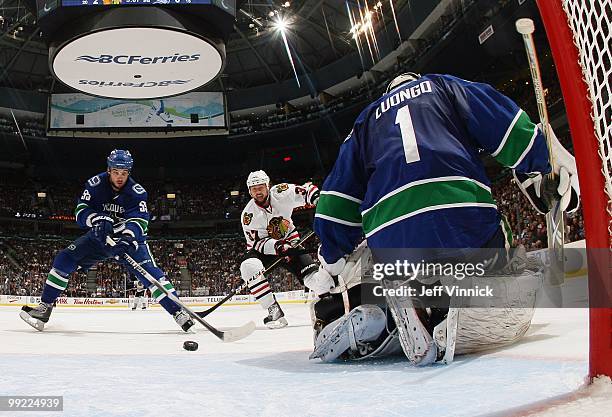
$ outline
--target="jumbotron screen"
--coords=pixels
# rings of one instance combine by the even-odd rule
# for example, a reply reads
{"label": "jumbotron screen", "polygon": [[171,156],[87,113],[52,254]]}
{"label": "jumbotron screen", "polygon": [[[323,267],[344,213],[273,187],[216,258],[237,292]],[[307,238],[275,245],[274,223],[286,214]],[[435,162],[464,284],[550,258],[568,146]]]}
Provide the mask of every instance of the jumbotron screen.
{"label": "jumbotron screen", "polygon": [[61,0],[61,5],[65,7],[84,6],[98,6],[129,5],[199,5],[213,5],[218,7],[235,16],[236,4],[236,0]]}

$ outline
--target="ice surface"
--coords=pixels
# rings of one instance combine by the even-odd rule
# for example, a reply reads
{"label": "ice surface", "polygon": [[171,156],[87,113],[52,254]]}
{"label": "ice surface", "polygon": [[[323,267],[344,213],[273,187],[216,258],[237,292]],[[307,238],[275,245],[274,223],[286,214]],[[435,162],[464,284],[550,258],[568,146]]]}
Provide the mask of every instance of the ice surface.
{"label": "ice surface", "polygon": [[[257,306],[233,306],[220,309],[207,318],[213,325],[224,327],[240,325],[254,319],[259,326],[253,335],[236,343],[222,343],[203,329],[191,334],[182,333],[169,315],[159,308],[142,311],[56,308],[44,333],[37,332],[18,318],[18,307],[0,307],[0,395],[64,395],[64,412],[49,415],[74,416],[236,416],[243,415],[280,416],[434,416],[525,415],[533,409],[547,416],[610,416],[612,391],[604,382],[599,390],[581,390],[588,368],[588,313],[582,309],[541,309],[537,311],[531,328],[524,339],[514,346],[481,355],[458,357],[452,365],[414,368],[401,358],[355,363],[326,364],[308,359],[312,344],[309,314],[305,304],[286,304],[284,309],[291,327],[271,331],[260,324],[266,313]],[[186,339],[199,342],[199,351],[189,352],[181,349]],[[556,407],[569,407],[555,414]]]}

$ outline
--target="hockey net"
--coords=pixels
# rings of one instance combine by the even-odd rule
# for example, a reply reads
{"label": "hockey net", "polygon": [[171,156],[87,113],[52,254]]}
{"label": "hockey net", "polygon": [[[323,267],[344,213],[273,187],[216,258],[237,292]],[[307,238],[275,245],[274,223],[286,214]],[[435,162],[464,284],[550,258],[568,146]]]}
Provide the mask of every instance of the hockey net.
{"label": "hockey net", "polygon": [[563,0],[563,7],[574,36],[574,42],[578,50],[579,62],[588,91],[588,97],[592,104],[592,112],[591,117],[593,121],[595,137],[598,143],[601,168],[605,183],[604,190],[607,196],[608,230],[609,247],[612,247],[612,101],[612,94],[610,82],[612,78],[612,38],[610,28],[612,24],[612,3],[595,0]]}
{"label": "hockey net", "polygon": [[[612,75],[612,37],[610,31],[612,24],[612,2],[597,0],[537,0],[545,27],[562,88],[579,171],[589,264],[589,282],[590,302],[602,295],[609,300],[612,292],[612,98],[610,82]],[[590,308],[590,377],[600,374],[612,375],[612,308]]]}

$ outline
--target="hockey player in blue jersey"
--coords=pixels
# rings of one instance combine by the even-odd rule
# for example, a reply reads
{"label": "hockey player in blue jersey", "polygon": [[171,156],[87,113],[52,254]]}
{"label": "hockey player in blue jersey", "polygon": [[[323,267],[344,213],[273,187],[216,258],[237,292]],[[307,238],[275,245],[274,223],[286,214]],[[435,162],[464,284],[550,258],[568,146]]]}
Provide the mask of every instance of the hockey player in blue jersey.
{"label": "hockey player in blue jersey", "polygon": [[[335,277],[345,270],[347,257],[365,237],[374,257],[388,248],[508,248],[508,234],[494,200],[480,155],[482,151],[491,155],[502,165],[512,169],[520,188],[539,212],[548,211],[542,179],[551,169],[548,150],[543,133],[514,102],[488,85],[467,81],[448,75],[406,73],[397,77],[390,83],[385,94],[362,111],[341,147],[336,163],[323,184],[313,227],[321,241],[319,256],[323,267]],[[413,308],[403,308],[393,316],[397,323],[404,352],[413,364],[426,364],[434,361],[444,348],[437,349],[431,334],[434,324]],[[563,210],[571,212],[578,208],[579,192],[574,159],[552,134],[552,149],[559,185],[553,192],[561,201]],[[326,307],[320,311],[337,311],[329,317],[317,317],[320,328],[336,319],[350,322],[366,315],[378,321],[376,325],[382,330],[385,326],[384,314],[375,308],[338,319],[338,308]],[[353,342],[346,341],[331,354],[327,346],[315,352],[314,357],[333,359],[356,342],[352,325]],[[315,347],[330,337],[329,331],[320,333]],[[443,315],[435,321],[444,321]],[[330,304],[329,299],[320,304]]]}
{"label": "hockey player in blue jersey", "polygon": [[[75,211],[76,222],[88,232],[57,254],[44,286],[40,304],[36,307],[24,306],[20,314],[21,318],[36,329],[42,331],[50,316],[55,301],[68,286],[70,275],[78,269],[85,270],[99,262],[113,258],[124,265],[151,293],[153,298],[170,314],[184,331],[188,331],[193,322],[186,312],[154,285],[132,268],[123,258],[126,253],[130,256],[165,287],[170,292],[175,293],[174,288],[163,272],[155,263],[146,240],[149,220],[147,204],[147,191],[130,176],[133,165],[133,158],[127,150],[113,150],[107,158],[107,171],[99,174],[89,179],[78,201]],[[116,240],[116,245],[111,247],[107,243],[107,236]]]}

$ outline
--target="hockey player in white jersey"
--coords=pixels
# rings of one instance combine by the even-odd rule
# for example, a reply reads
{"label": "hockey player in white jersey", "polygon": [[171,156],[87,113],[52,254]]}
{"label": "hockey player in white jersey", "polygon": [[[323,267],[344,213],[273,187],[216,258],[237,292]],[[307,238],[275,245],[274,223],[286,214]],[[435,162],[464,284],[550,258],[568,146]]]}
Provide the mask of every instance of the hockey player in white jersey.
{"label": "hockey player in white jersey", "polygon": [[270,328],[286,327],[288,323],[280,306],[276,300],[264,271],[264,264],[268,265],[280,256],[286,256],[287,262],[283,265],[291,272],[306,286],[318,294],[326,293],[334,284],[332,277],[324,270],[320,271],[311,256],[303,254],[292,255],[291,252],[301,238],[292,221],[293,209],[306,205],[316,205],[319,197],[319,189],[311,183],[300,185],[282,183],[270,187],[270,180],[267,174],[262,170],[249,173],[247,185],[251,198],[242,213],[241,220],[246,243],[247,252],[240,266],[241,276],[252,294],[264,309],[268,309],[268,315],[263,322]]}
{"label": "hockey player in white jersey", "polygon": [[[347,258],[365,237],[377,264],[392,248],[415,252],[421,250],[428,257],[455,252],[491,254],[484,277],[500,285],[506,306],[521,298],[525,279],[530,283],[541,281],[541,265],[530,265],[522,250],[510,250],[511,239],[491,194],[490,183],[481,160],[481,151],[487,152],[501,164],[512,169],[520,188],[539,211],[551,210],[547,201],[559,200],[563,211],[572,212],[578,209],[580,195],[574,159],[552,134],[552,155],[556,163],[553,168],[560,181],[557,188],[544,190],[541,179],[552,170],[543,133],[514,102],[488,85],[464,80],[448,75],[406,73],[394,79],[383,96],[365,108],[357,119],[351,132],[342,145],[335,165],[323,184],[313,227],[321,241],[319,256],[322,268],[349,281],[361,272],[347,267]],[[472,348],[514,341],[528,329],[531,317],[529,309],[514,317],[514,310],[494,309],[425,308],[412,296],[387,296],[385,306],[392,314],[385,316],[380,305],[362,304],[361,293],[350,283],[339,289],[339,295],[323,298],[315,305],[315,350],[311,357],[331,361],[348,352],[360,358],[372,352],[363,346],[374,343],[379,347],[387,340],[384,333],[396,333],[404,354],[416,366],[451,360],[455,344],[448,339],[471,334]],[[423,277],[415,276],[422,286],[431,285]],[[389,282],[393,290],[397,288],[398,280]]]}

